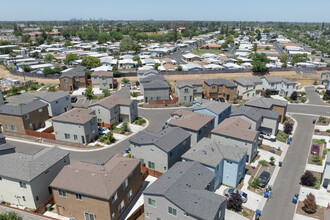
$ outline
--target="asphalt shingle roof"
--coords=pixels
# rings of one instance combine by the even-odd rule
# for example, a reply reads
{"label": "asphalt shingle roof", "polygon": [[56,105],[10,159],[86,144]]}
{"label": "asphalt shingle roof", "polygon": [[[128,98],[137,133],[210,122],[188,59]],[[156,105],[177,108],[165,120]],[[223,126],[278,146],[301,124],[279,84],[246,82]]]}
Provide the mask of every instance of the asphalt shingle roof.
{"label": "asphalt shingle roof", "polygon": [[117,94],[115,94],[110,96],[109,96],[100,100],[96,102],[91,104],[89,107],[99,105],[105,107],[103,108],[111,109],[117,105],[124,105],[129,106],[134,101],[129,98],[125,98]]}
{"label": "asphalt shingle roof", "polygon": [[35,96],[38,100],[38,98],[46,101],[47,102],[52,102],[60,99],[64,97],[70,96],[69,92],[61,91],[57,91],[55,92],[38,92]]}
{"label": "asphalt shingle roof", "polygon": [[226,79],[211,79],[209,80],[205,80],[204,83],[206,83],[208,85],[223,85],[227,87],[236,87],[238,86],[234,83]]}
{"label": "asphalt shingle roof", "polygon": [[72,78],[78,76],[78,77],[83,76],[85,76],[86,75],[85,70],[86,68],[82,66],[77,66],[79,67],[73,68],[73,69],[62,73],[60,77],[60,78],[67,77]]}
{"label": "asphalt shingle roof", "polygon": [[265,79],[270,83],[281,83],[283,82],[289,84],[287,83],[292,84],[296,84],[296,83],[286,79],[279,76],[268,76],[263,78]]}
{"label": "asphalt shingle roof", "polygon": [[172,113],[171,112],[171,116],[175,116],[176,115],[180,117],[178,118],[172,118],[169,122],[169,124],[175,126],[192,130],[196,131],[200,130],[200,129],[211,121],[216,117],[207,115],[194,112],[192,112],[185,110],[178,110]]}
{"label": "asphalt shingle roof", "polygon": [[232,113],[231,113],[230,117],[239,116],[241,116],[242,115],[247,117],[254,121],[258,121],[262,118],[264,117],[274,119],[278,119],[280,114],[281,113],[269,110],[257,108],[245,106],[242,106],[240,107]]}
{"label": "asphalt shingle roof", "polygon": [[207,109],[214,113],[218,115],[222,113],[225,110],[231,106],[232,105],[228,103],[224,103],[210,100],[203,100],[201,105],[197,106],[194,107],[193,110]]}
{"label": "asphalt shingle roof", "polygon": [[198,86],[202,86],[203,84],[201,80],[177,80],[176,83],[177,87],[180,88],[187,86],[192,87],[196,85]]}
{"label": "asphalt shingle roof", "polygon": [[0,107],[0,114],[5,114],[9,115],[22,116],[26,114],[36,110],[43,107],[47,106],[47,104],[43,102],[38,100],[34,100],[34,101],[25,104],[17,105],[8,104],[2,105]]}
{"label": "asphalt shingle roof", "polygon": [[283,100],[269,98],[253,96],[244,104],[247,106],[256,107],[260,108],[269,109],[273,107],[271,106],[277,106],[286,107],[288,104],[288,102]]}
{"label": "asphalt shingle roof", "polygon": [[262,82],[260,78],[256,78],[251,77],[247,78],[242,78],[234,79],[234,82],[241,85],[246,86],[255,86],[257,84],[262,84]]}
{"label": "asphalt shingle roof", "polygon": [[80,124],[82,125],[88,122],[94,118],[96,118],[96,115],[92,113],[96,112],[94,110],[78,108],[74,108],[60,115],[53,118],[51,119],[55,122],[65,122],[69,123]]}

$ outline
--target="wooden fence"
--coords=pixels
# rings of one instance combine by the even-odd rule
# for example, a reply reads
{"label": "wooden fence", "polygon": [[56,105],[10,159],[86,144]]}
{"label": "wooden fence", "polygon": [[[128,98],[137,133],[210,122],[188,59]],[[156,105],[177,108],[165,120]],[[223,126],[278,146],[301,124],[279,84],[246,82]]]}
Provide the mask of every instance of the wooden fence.
{"label": "wooden fence", "polygon": [[137,220],[140,216],[144,214],[144,205],[145,204],[141,205],[138,209],[133,212],[131,216],[126,219],[128,220]]}
{"label": "wooden fence", "polygon": [[148,175],[158,178],[164,174],[160,172],[152,169],[147,168],[144,163],[143,165],[142,163],[141,168],[141,170],[143,181]]}
{"label": "wooden fence", "polygon": [[25,134],[28,135],[36,137],[38,137],[42,138],[55,140],[55,134],[48,133],[44,132],[38,132],[31,130],[25,130]]}

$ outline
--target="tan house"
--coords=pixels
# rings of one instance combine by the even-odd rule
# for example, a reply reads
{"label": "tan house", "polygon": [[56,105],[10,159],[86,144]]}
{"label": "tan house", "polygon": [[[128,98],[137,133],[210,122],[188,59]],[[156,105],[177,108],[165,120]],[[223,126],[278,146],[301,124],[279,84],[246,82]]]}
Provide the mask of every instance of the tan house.
{"label": "tan house", "polygon": [[100,165],[90,163],[76,162],[64,167],[62,170],[50,185],[52,189],[57,210],[60,215],[74,218],[77,220],[116,220],[120,218],[132,201],[135,196],[139,191],[142,185],[142,180],[140,168],[140,160],[127,158],[120,155],[114,155],[109,161],[104,164]]}
{"label": "tan house", "polygon": [[205,80],[204,83],[204,94],[206,98],[223,98],[228,101],[234,101],[234,99],[237,93],[237,85],[234,83],[228,80],[224,79],[213,79],[209,80]]}
{"label": "tan house", "polygon": [[25,130],[35,130],[44,126],[45,125],[45,121],[49,119],[48,105],[42,101],[36,100],[28,103],[24,103],[16,105],[11,104],[7,104],[0,106],[0,121],[3,131],[14,132],[25,134]]}
{"label": "tan house", "polygon": [[79,88],[84,88],[88,85],[87,78],[85,71],[85,67],[80,66],[62,73],[59,80],[60,80],[60,89],[66,91],[73,91]]}

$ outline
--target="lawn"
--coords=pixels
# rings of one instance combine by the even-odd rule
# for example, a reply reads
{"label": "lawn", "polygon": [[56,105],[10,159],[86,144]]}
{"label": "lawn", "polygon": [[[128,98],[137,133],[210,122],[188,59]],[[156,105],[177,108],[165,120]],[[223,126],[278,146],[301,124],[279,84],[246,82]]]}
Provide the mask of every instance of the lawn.
{"label": "lawn", "polygon": [[289,137],[289,135],[280,130],[279,130],[276,136],[276,138],[278,141],[286,143],[286,142]]}
{"label": "lawn", "polygon": [[217,55],[221,53],[221,50],[207,49],[198,49],[200,50],[194,49],[192,53],[196,55],[201,56],[202,54],[207,53],[215,54]]}

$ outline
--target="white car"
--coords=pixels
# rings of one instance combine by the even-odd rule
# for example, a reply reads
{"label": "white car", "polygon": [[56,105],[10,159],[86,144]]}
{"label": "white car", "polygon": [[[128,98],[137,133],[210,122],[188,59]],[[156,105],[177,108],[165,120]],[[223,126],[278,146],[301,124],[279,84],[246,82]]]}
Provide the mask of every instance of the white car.
{"label": "white car", "polygon": [[276,137],[275,136],[270,134],[271,133],[266,134],[262,133],[260,136],[265,139],[273,141],[276,141]]}

